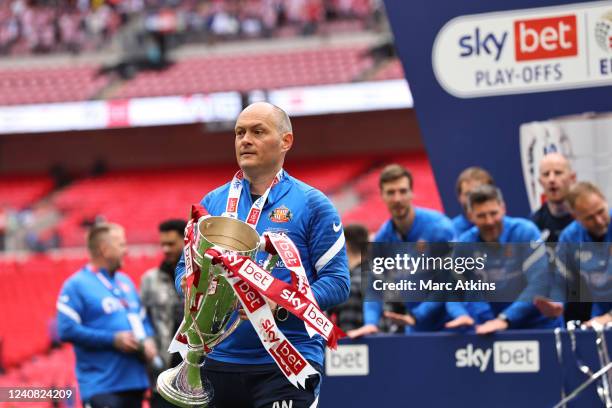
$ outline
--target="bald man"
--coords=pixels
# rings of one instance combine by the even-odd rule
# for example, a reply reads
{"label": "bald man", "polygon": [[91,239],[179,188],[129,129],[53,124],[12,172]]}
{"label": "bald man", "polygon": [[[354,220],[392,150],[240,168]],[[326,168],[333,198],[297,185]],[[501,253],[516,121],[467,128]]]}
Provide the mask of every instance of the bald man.
{"label": "bald man", "polygon": [[576,181],[576,175],[567,159],[559,153],[549,153],[542,158],[539,165],[539,182],[544,190],[546,201],[531,217],[532,221],[538,226],[542,233],[542,238],[549,242],[557,242],[560,234],[563,229],[573,221],[573,220],[567,200],[567,196],[570,188]]}
{"label": "bald man", "polygon": [[[546,200],[539,210],[533,213],[531,218],[541,231],[543,239],[549,243],[557,243],[563,230],[574,221],[571,209],[567,199],[570,190],[576,181],[576,175],[571,166],[568,159],[558,152],[546,154],[541,160],[539,166],[539,181],[543,189]],[[566,321],[573,320],[587,320],[591,312],[591,304],[570,302],[565,305],[564,313]]]}
{"label": "bald man", "polygon": [[[316,189],[290,176],[283,168],[286,153],[291,149],[294,138],[290,119],[284,111],[270,103],[260,102],[250,105],[241,112],[235,124],[235,147],[236,159],[244,177],[237,173],[232,181],[207,194],[201,203],[209,214],[216,216],[234,216],[241,220],[249,218],[260,235],[267,231],[284,231],[297,246],[313,295],[321,309],[326,310],[347,300],[350,286],[349,272],[344,235],[339,215],[327,197]],[[205,377],[211,381],[214,389],[214,404],[216,408],[231,407],[269,407],[290,406],[294,408],[317,407],[320,376],[309,377],[304,390],[294,387],[286,378],[263,346],[251,322],[247,320],[210,353],[203,368]],[[269,301],[276,319],[275,323],[304,358],[321,374],[322,370],[325,343],[320,335],[310,337],[301,320]],[[273,269],[273,276],[291,283],[290,271],[282,265]],[[182,293],[181,282],[185,273],[185,264],[182,258],[176,269],[176,288]],[[239,197],[234,212],[229,213],[229,196],[231,192]],[[261,264],[267,255],[261,252],[256,260]],[[278,353],[277,347],[270,352]]]}

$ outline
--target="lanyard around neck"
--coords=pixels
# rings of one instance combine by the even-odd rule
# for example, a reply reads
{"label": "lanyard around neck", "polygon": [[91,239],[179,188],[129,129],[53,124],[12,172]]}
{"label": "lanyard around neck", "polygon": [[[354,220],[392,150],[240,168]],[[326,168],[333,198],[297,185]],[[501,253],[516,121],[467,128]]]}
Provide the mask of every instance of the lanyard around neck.
{"label": "lanyard around neck", "polygon": [[106,289],[116,298],[120,301],[123,306],[127,308],[127,303],[126,296],[126,292],[117,287],[112,283],[109,280],[102,272],[98,270],[92,265],[88,265],[87,268],[93,273],[94,273],[97,278]]}
{"label": "lanyard around neck", "polygon": [[[225,215],[234,218],[238,219],[238,205],[243,187],[244,174],[242,170],[239,170],[234,176],[230,185],[226,207]],[[246,219],[246,223],[255,229],[260,218],[263,207],[272,188],[281,181],[283,169],[281,168],[275,176],[271,183],[262,196],[255,201],[250,209]]]}

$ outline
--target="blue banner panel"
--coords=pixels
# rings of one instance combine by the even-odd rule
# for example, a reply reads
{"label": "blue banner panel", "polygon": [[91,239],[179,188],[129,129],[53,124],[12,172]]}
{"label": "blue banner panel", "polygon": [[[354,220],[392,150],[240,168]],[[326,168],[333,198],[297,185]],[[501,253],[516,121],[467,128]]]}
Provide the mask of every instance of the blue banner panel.
{"label": "blue banner panel", "polygon": [[[481,0],[386,0],[385,4],[395,38],[395,43],[414,97],[418,120],[446,211],[451,215],[461,212],[453,189],[456,178],[465,167],[476,165],[489,169],[504,193],[510,215],[524,216],[540,203],[537,187],[537,159],[547,151],[558,150],[571,157],[580,178],[611,185],[610,169],[600,164],[612,162],[612,137],[606,123],[592,122],[602,117],[593,113],[612,112],[612,2],[581,2],[542,0],[489,1]],[[576,122],[586,122],[587,131],[577,131]]]}
{"label": "blue banner panel", "polygon": [[[321,393],[321,407],[427,407],[514,408],[518,407],[535,408],[554,407],[562,398],[562,385],[567,396],[589,378],[579,370],[579,363],[595,374],[605,362],[599,358],[595,331],[575,331],[575,350],[568,332],[562,331],[557,339],[553,331],[506,331],[488,337],[465,333],[446,333],[412,334],[408,336],[376,336],[355,341],[343,340],[336,352],[327,351],[326,370]],[[600,382],[594,382],[567,404],[568,408],[588,408],[604,406],[597,393]],[[560,344],[561,358],[557,355],[557,344]],[[612,337],[609,333],[605,336],[609,345]]]}

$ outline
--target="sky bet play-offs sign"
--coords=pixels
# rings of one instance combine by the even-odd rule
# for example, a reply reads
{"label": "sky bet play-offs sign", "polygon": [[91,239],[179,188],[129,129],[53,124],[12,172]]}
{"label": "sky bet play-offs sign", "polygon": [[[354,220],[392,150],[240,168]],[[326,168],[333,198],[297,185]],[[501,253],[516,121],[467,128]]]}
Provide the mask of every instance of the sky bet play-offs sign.
{"label": "sky bet play-offs sign", "polygon": [[540,371],[540,350],[538,341],[495,341],[492,348],[488,348],[484,349],[476,347],[470,342],[465,348],[456,349],[455,356],[456,361],[455,366],[458,368],[476,368],[479,372],[484,373],[492,364],[494,373],[531,373]]}
{"label": "sky bet play-offs sign", "polygon": [[612,83],[612,2],[606,1],[521,10],[460,16],[452,19],[438,32],[433,46],[432,61],[435,76],[442,87],[453,96],[464,98],[600,86]]}

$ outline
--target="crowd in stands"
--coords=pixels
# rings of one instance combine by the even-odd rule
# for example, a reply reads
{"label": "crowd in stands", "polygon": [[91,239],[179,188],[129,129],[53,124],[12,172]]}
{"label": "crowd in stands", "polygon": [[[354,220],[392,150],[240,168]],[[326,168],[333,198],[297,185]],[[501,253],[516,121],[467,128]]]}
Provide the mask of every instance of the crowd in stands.
{"label": "crowd in stands", "polygon": [[97,49],[105,44],[119,29],[121,25],[120,14],[108,4],[90,5],[88,1],[81,1],[73,2],[67,1],[21,0],[3,1],[0,5],[0,54],[34,54],[54,52],[78,52]]}
{"label": "crowd in stands", "polygon": [[75,53],[100,49],[107,44],[126,24],[139,24],[144,31],[167,33],[179,33],[182,41],[207,41],[212,39],[266,37],[276,35],[285,27],[296,28],[290,33],[307,35],[315,33],[321,23],[346,20],[359,21],[369,25],[379,23],[382,10],[382,0],[124,0],[9,0],[0,2],[0,54],[18,55],[57,52],[70,52]]}

